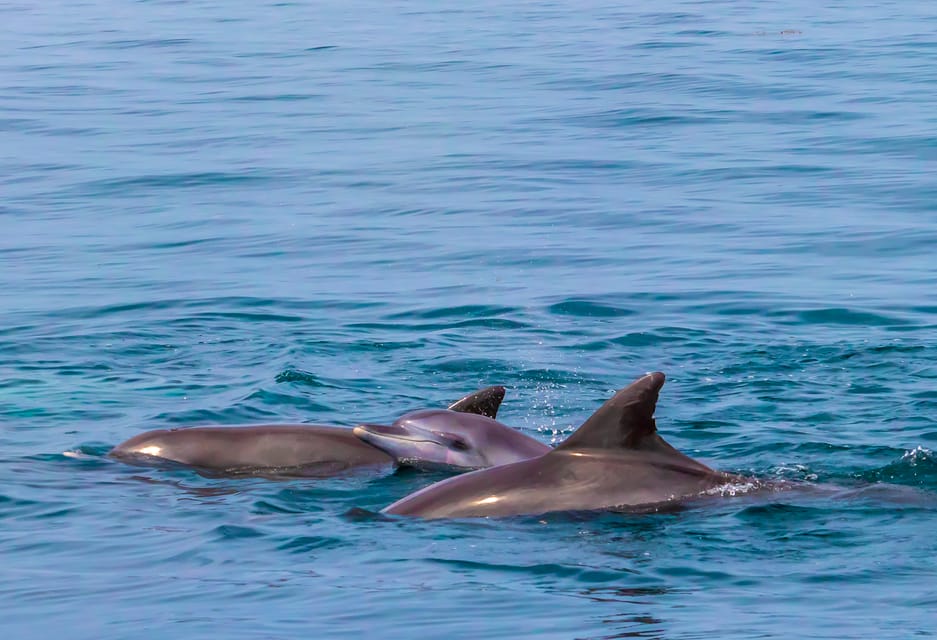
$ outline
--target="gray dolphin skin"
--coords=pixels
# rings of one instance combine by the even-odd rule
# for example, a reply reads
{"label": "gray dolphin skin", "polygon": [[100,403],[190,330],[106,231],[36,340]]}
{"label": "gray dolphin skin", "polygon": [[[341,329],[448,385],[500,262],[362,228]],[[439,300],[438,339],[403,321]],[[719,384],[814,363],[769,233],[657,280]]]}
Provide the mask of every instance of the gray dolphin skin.
{"label": "gray dolphin skin", "polygon": [[407,413],[390,425],[361,424],[352,430],[356,436],[393,457],[398,466],[410,466],[423,469],[436,469],[462,471],[506,464],[544,455],[552,450],[550,446],[487,416],[436,409],[429,409]]}
{"label": "gray dolphin skin", "polygon": [[645,376],[618,392],[557,448],[540,457],[472,472],[436,483],[396,502],[382,511],[387,514],[435,518],[500,517],[518,515],[536,515],[550,512],[610,509],[621,510],[641,510],[697,496],[744,479],[717,471],[680,453],[658,435],[653,415],[665,375],[658,372]]}
{"label": "gray dolphin skin", "polygon": [[335,475],[351,468],[392,464],[392,459],[378,449],[366,445],[351,434],[348,428],[303,424],[282,425],[215,426],[154,430],[137,435],[114,448],[108,455],[123,462],[140,466],[184,466],[225,475],[263,474],[313,477]]}
{"label": "gray dolphin skin", "polygon": [[[112,449],[108,455],[123,462],[145,466],[183,466],[217,474],[235,475],[246,474],[311,477],[331,476],[355,468],[393,464],[393,457],[355,437],[350,428],[302,424],[286,425],[213,426],[154,430],[137,435]],[[470,412],[485,416],[495,416],[505,393],[504,387],[496,386],[483,389],[466,396],[449,407],[459,412]]]}

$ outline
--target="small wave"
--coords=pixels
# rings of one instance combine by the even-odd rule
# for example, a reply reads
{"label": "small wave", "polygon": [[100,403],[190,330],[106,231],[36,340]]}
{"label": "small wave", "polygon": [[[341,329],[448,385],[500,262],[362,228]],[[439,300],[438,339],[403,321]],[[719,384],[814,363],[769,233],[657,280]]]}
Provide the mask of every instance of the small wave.
{"label": "small wave", "polygon": [[99,461],[105,458],[114,445],[95,442],[82,444],[64,451],[59,454],[54,454],[48,453],[29,456],[32,459],[53,461],[62,459],[60,457],[74,460],[85,461]]}
{"label": "small wave", "polygon": [[906,451],[895,461],[882,467],[858,475],[860,479],[873,482],[882,482],[906,485],[922,488],[930,488],[937,487],[937,457],[932,450],[922,446],[918,446]]}
{"label": "small wave", "polygon": [[258,528],[239,525],[226,524],[216,527],[213,532],[221,540],[231,540],[262,537],[267,534]]}
{"label": "small wave", "polygon": [[915,466],[921,463],[935,462],[933,450],[920,446],[917,447],[903,454],[901,460],[906,462],[911,466]]}
{"label": "small wave", "polygon": [[810,481],[816,481],[819,476],[815,473],[811,472],[807,466],[802,464],[797,464],[783,465],[783,464],[773,469],[774,475],[781,479],[794,479]]}
{"label": "small wave", "polygon": [[275,383],[297,383],[304,386],[315,387],[321,387],[330,386],[323,382],[314,374],[300,369],[291,368],[282,371],[275,376]]}
{"label": "small wave", "polygon": [[793,310],[779,310],[768,313],[769,317],[776,318],[778,322],[786,324],[802,324],[858,326],[903,326],[910,323],[907,319],[877,311],[835,307],[833,308],[801,309]]}
{"label": "small wave", "polygon": [[573,298],[556,303],[548,307],[547,311],[555,315],[582,317],[596,317],[603,318],[622,317],[634,315],[636,311],[624,307],[581,298]]}
{"label": "small wave", "polygon": [[80,450],[67,450],[61,453],[65,457],[75,459],[90,459],[95,458],[98,456],[93,456]]}

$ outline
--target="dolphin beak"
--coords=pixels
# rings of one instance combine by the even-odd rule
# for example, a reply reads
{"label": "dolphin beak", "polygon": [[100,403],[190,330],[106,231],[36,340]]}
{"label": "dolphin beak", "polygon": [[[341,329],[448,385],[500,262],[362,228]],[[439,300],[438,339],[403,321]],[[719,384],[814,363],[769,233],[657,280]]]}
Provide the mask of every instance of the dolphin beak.
{"label": "dolphin beak", "polygon": [[355,436],[368,443],[380,447],[380,443],[397,442],[413,443],[422,442],[438,442],[438,438],[431,432],[417,428],[394,425],[384,425],[364,423],[354,427],[352,431]]}
{"label": "dolphin beak", "polygon": [[354,435],[362,439],[366,439],[369,436],[403,437],[407,435],[407,431],[397,426],[364,423],[358,425],[353,428]]}

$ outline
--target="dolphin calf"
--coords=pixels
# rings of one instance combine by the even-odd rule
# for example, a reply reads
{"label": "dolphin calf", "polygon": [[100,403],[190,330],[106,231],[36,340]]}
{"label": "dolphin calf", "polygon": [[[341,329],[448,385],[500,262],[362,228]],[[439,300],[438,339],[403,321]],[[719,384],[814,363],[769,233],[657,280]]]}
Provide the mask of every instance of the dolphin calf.
{"label": "dolphin calf", "polygon": [[390,505],[382,513],[433,518],[497,517],[564,511],[611,509],[642,510],[717,490],[721,486],[745,480],[741,477],[717,471],[680,453],[658,435],[653,415],[660,390],[665,380],[664,374],[657,372],[645,376],[618,392],[559,446],[540,457],[476,471],[433,484]]}
{"label": "dolphin calf", "polygon": [[[216,426],[153,430],[138,435],[114,447],[107,455],[127,463],[146,466],[184,466],[215,474],[238,475],[242,474],[317,477],[333,475],[354,468],[393,464],[391,456],[359,439],[349,428],[302,424],[279,425]],[[494,418],[506,392],[503,387],[494,385],[470,394],[450,405],[449,411],[471,413]]]}
{"label": "dolphin calf", "polygon": [[390,425],[362,424],[354,427],[353,433],[365,442],[392,456],[398,466],[409,466],[425,469],[460,471],[490,467],[541,456],[552,450],[550,446],[487,416],[469,413],[458,413],[451,410],[428,409],[407,413]]}

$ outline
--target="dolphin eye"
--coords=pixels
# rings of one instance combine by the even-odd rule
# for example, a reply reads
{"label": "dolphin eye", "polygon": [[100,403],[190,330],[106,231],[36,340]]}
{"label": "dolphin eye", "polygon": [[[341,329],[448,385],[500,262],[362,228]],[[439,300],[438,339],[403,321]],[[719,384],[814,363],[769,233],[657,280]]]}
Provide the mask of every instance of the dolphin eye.
{"label": "dolphin eye", "polygon": [[467,444],[464,440],[458,439],[452,439],[451,445],[454,449],[462,451],[468,450],[469,448]]}

